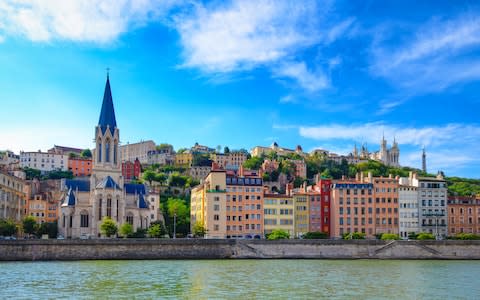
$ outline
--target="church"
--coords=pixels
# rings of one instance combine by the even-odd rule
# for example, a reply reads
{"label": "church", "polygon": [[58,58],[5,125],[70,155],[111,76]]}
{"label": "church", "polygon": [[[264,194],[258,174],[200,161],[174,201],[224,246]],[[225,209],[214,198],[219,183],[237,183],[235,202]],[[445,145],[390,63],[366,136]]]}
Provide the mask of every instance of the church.
{"label": "church", "polygon": [[155,212],[155,207],[158,202],[158,197],[149,196],[144,185],[140,184],[125,183],[122,174],[119,149],[120,139],[119,130],[117,126],[111,90],[108,74],[104,94],[99,121],[95,129],[95,135],[94,139],[96,146],[92,154],[93,166],[90,180],[67,179],[62,182],[62,188],[64,192],[64,199],[61,205],[61,211],[58,223],[59,234],[67,238],[94,238],[101,237],[100,225],[104,217],[110,217],[117,223],[118,227],[127,222],[133,225],[134,230],[138,228],[147,229],[151,222],[156,220],[158,216]]}
{"label": "church", "polygon": [[399,159],[400,157],[400,150],[395,138],[394,139],[392,147],[388,148],[387,143],[383,135],[380,145],[380,150],[375,152],[369,152],[366,146],[362,145],[360,152],[358,150],[356,144],[355,145],[353,151],[351,155],[354,159],[363,160],[370,160],[368,159],[375,160],[381,162],[385,165],[393,167],[400,167]]}

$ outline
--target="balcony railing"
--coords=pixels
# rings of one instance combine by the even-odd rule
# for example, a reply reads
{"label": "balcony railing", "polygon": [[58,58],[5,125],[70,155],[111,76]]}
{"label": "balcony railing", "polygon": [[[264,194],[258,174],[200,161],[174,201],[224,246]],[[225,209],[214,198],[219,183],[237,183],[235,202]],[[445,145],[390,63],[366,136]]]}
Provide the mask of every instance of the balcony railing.
{"label": "balcony railing", "polygon": [[216,189],[209,189],[211,190],[206,190],[207,193],[226,193],[226,190]]}
{"label": "balcony railing", "polygon": [[440,227],[445,227],[448,225],[444,224],[423,224],[420,226],[433,227],[437,226]]}
{"label": "balcony railing", "polygon": [[443,217],[446,215],[443,213],[426,213],[421,215],[423,215],[423,216],[438,217]]}

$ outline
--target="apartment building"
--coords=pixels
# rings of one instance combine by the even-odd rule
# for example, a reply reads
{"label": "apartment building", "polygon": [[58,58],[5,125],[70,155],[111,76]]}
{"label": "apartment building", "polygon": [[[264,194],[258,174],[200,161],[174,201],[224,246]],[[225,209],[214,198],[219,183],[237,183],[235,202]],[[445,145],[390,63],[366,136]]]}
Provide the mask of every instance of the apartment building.
{"label": "apartment building", "polygon": [[55,222],[59,219],[60,206],[64,193],[61,189],[61,180],[50,180],[40,181],[37,179],[25,182],[26,205],[25,206],[25,215],[34,217],[38,223],[51,222]]}
{"label": "apartment building", "polygon": [[408,239],[409,234],[412,233],[416,234],[420,232],[419,223],[419,214],[418,195],[418,191],[417,187],[406,185],[401,185],[398,187],[399,215],[399,227],[400,237],[403,239]]}
{"label": "apartment building", "polygon": [[119,147],[120,155],[122,162],[128,161],[133,162],[138,158],[141,164],[148,164],[148,152],[153,151],[157,148],[156,147],[154,142],[150,140],[147,141],[141,141],[141,142],[123,145]]}
{"label": "apartment building", "polygon": [[92,172],[92,159],[90,158],[74,157],[69,157],[68,160],[68,170],[72,172],[75,177],[81,177],[90,176]]}
{"label": "apartment building", "polygon": [[20,167],[23,168],[27,167],[39,170],[43,172],[47,172],[59,170],[64,171],[68,171],[68,160],[69,158],[67,154],[62,154],[43,152],[40,151],[36,152],[20,152]]}
{"label": "apartment building", "polygon": [[475,197],[470,197],[450,196],[447,203],[448,219],[449,219],[448,226],[448,235],[453,236],[460,233],[467,233],[480,234],[480,199]]}
{"label": "apartment building", "polygon": [[[388,233],[399,234],[399,228],[398,223],[399,219],[398,208],[399,210],[398,197],[398,178],[394,178],[390,175],[389,178],[379,177],[373,177],[375,206],[375,234],[379,235],[383,233]],[[354,203],[355,201],[355,194],[354,196]]]}
{"label": "apartment building", "polygon": [[265,194],[263,208],[264,206],[264,234],[266,235],[270,233],[274,230],[279,229],[283,230],[289,233],[291,238],[295,238],[295,216],[294,212],[295,208],[294,197],[282,194]]}
{"label": "apartment building", "polygon": [[22,220],[23,214],[22,208],[25,204],[24,180],[10,174],[6,172],[0,171],[0,218],[5,219],[10,219],[18,221]]}

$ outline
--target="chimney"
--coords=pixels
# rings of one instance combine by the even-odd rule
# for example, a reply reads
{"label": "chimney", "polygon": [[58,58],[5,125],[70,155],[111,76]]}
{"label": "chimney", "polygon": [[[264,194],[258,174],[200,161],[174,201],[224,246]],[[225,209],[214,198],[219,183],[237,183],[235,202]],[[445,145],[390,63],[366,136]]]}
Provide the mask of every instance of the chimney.
{"label": "chimney", "polygon": [[288,184],[287,182],[285,192],[287,196],[291,196],[292,192],[292,186],[289,182]]}
{"label": "chimney", "polygon": [[242,177],[244,176],[244,168],[242,164],[239,169],[239,176]]}
{"label": "chimney", "polygon": [[360,180],[363,184],[364,180],[364,174],[362,171],[360,174]]}
{"label": "chimney", "polygon": [[409,171],[409,180],[411,181],[413,178],[413,172],[411,171]]}
{"label": "chimney", "polygon": [[355,176],[355,181],[357,181],[357,183],[360,179],[359,173],[357,172]]}
{"label": "chimney", "polygon": [[389,173],[389,177],[387,178],[392,179],[393,178],[391,173],[390,175]]}
{"label": "chimney", "polygon": [[368,183],[372,183],[373,181],[372,177],[372,173],[370,170],[368,173]]}

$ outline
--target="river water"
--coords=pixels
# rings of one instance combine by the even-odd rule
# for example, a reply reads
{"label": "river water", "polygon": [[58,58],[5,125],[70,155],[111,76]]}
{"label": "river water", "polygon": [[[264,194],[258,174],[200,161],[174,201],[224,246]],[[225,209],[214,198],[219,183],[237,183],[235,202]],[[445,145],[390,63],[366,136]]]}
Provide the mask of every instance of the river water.
{"label": "river water", "polygon": [[137,299],[290,299],[436,299],[480,299],[480,261],[432,261],[358,260],[158,260],[156,261],[88,261],[66,262],[14,262],[0,263],[0,299],[106,299],[110,298]]}

